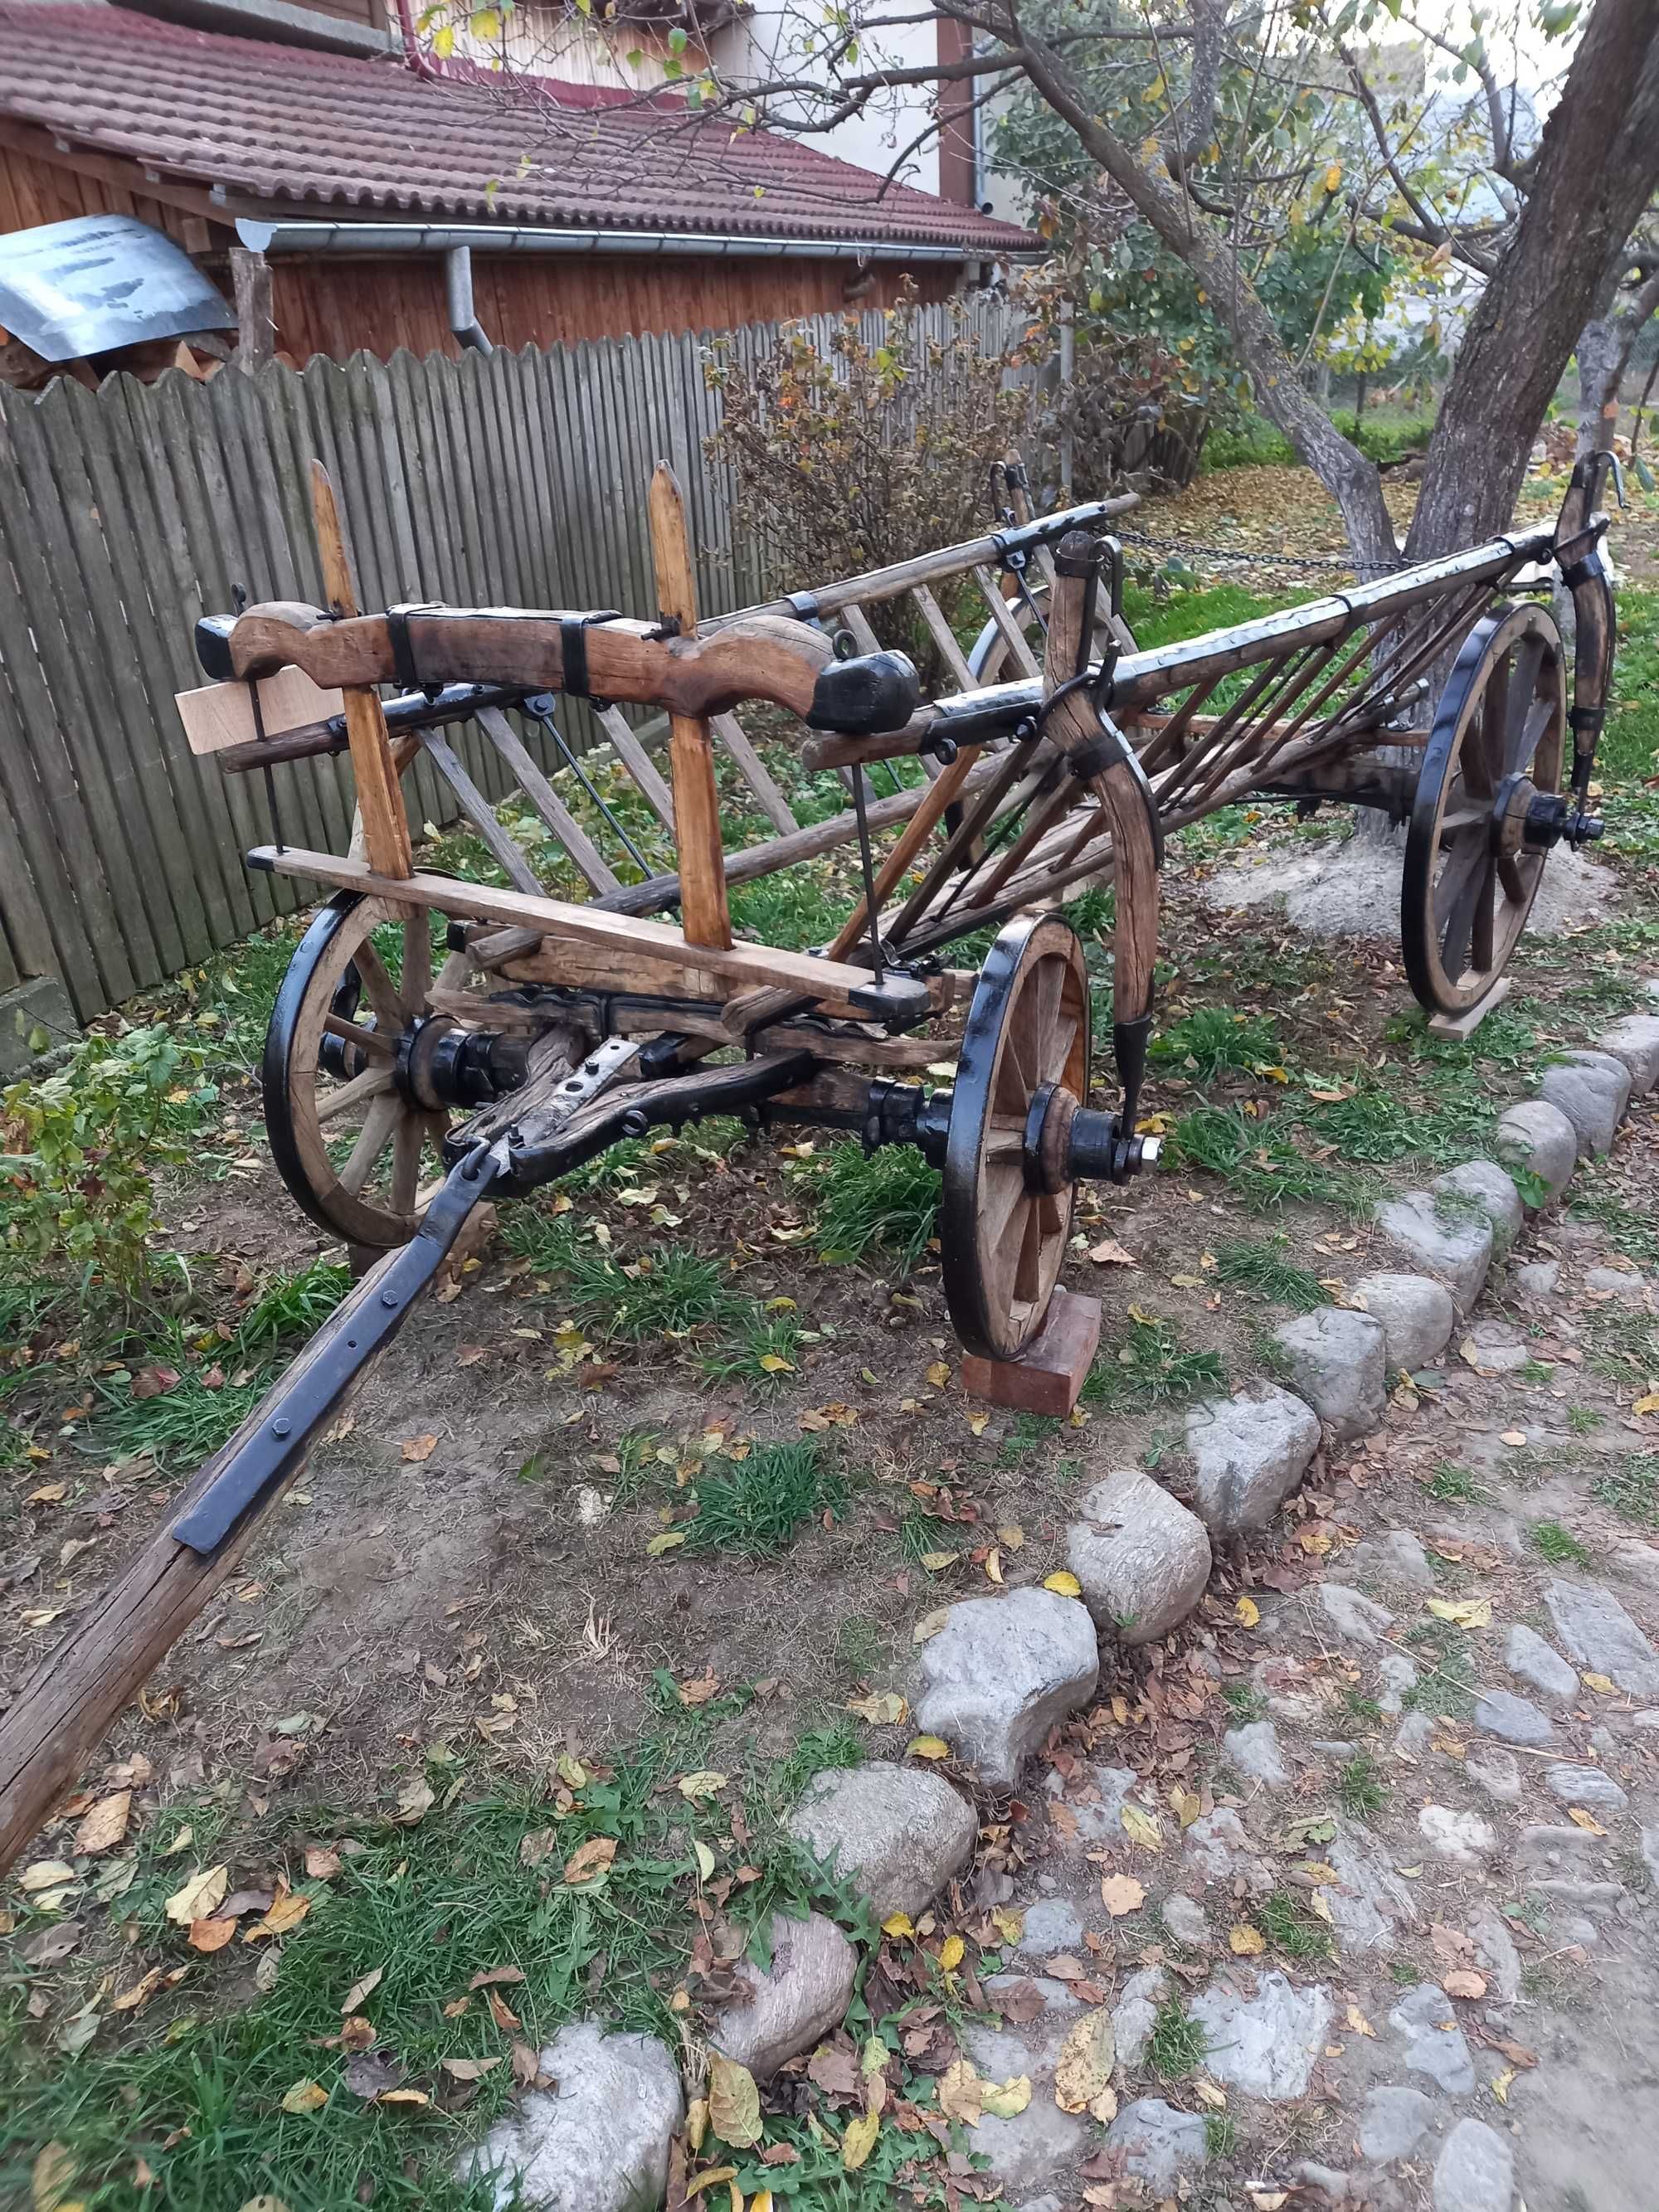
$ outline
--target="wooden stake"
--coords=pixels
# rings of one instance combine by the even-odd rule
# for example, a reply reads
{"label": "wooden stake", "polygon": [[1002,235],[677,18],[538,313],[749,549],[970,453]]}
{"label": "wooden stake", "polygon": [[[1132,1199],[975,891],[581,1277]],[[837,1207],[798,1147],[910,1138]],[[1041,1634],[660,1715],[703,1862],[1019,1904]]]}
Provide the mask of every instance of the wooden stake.
{"label": "wooden stake", "polygon": [[[412,844],[379,694],[370,686],[343,686],[343,705],[362,833],[363,854],[377,874],[407,878],[413,868]],[[321,462],[312,462],[313,507],[325,593],[333,614],[347,619],[357,612],[348,556],[331,483]]]}
{"label": "wooden stake", "polygon": [[[670,755],[684,936],[690,944],[723,948],[732,945],[711,732],[708,719],[670,715]],[[647,501],[656,592],[662,615],[678,620],[682,637],[695,638],[697,623],[694,574],[681,490],[671,466],[659,460],[653,472]]]}

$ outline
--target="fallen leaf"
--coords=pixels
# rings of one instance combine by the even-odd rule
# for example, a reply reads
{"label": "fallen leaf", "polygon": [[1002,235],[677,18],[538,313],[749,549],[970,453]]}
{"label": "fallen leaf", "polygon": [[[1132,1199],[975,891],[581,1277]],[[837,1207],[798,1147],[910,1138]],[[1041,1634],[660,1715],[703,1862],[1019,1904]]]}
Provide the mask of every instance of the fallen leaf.
{"label": "fallen leaf", "polygon": [[867,2112],[849,2122],[842,2136],[842,2160],[844,2171],[856,2171],[863,2166],[875,2144],[880,2130],[880,2115],[874,2112]]}
{"label": "fallen leaf", "polygon": [[405,1784],[398,1796],[398,1812],[394,1817],[398,1824],[411,1826],[419,1823],[435,1802],[435,1794],[423,1778],[416,1778]]}
{"label": "fallen leaf", "polygon": [[1258,1625],[1261,1618],[1259,1607],[1249,1596],[1242,1595],[1235,1601],[1235,1619],[1246,1629],[1253,1629]]}
{"label": "fallen leaf", "polygon": [[908,1700],[896,1692],[873,1692],[848,1700],[846,1709],[873,1725],[895,1725],[902,1723],[908,1716]]}
{"label": "fallen leaf", "polygon": [[1582,1674],[1580,1678],[1583,1684],[1597,1694],[1609,1696],[1615,1694],[1615,1686],[1610,1678],[1604,1674],[1595,1672],[1586,1672]]}
{"label": "fallen leaf", "polygon": [[693,1838],[693,1847],[701,1878],[706,1881],[713,1877],[715,1867],[715,1856],[711,1848],[700,1838]]}
{"label": "fallen leaf", "polygon": [[965,1946],[963,1937],[958,1934],[952,1934],[945,1938],[938,1954],[939,1964],[942,1970],[951,1972],[959,1966],[965,1954]]}
{"label": "fallen leaf", "polygon": [[1363,2036],[1375,2039],[1376,2032],[1372,2025],[1356,2004],[1349,2003],[1346,2009],[1346,2022],[1350,2030]]}
{"label": "fallen leaf", "polygon": [[1582,1808],[1573,1807],[1568,1808],[1568,1818],[1580,1829],[1594,1836],[1605,1836],[1607,1832],[1604,1826],[1587,1810]]}
{"label": "fallen leaf", "polygon": [[191,1922],[185,1939],[191,1948],[203,1954],[210,1954],[226,1948],[233,1940],[236,1933],[236,1923],[232,1917],[209,1917]]}
{"label": "fallen leaf", "polygon": [[380,1984],[386,1970],[383,1965],[375,1968],[352,1984],[340,2007],[342,2015],[356,2014],[367,1998]]}
{"label": "fallen leaf", "polygon": [[734,2180],[738,2170],[733,2165],[708,2169],[695,2178],[687,2186],[685,2193],[688,2199],[711,2187],[728,2184]]}
{"label": "fallen leaf", "polygon": [[982,2085],[974,2065],[968,2059],[957,2058],[939,2079],[936,2094],[939,2109],[947,2117],[969,2127],[976,2126],[982,2112]]}
{"label": "fallen leaf", "polygon": [[228,1885],[228,1868],[224,1864],[196,1873],[164,1903],[167,1917],[179,1925],[187,1927],[194,1922],[209,1918],[224,1899]]}
{"label": "fallen leaf", "polygon": [[1116,2101],[1109,2086],[1115,2059],[1115,2034],[1110,2014],[1103,2008],[1089,2013],[1075,2023],[1065,2039],[1055,2068],[1054,2102],[1062,2112],[1076,2113],[1088,2112],[1104,2124],[1115,2116]]}
{"label": "fallen leaf", "polygon": [[708,2095],[710,2121],[718,2136],[733,2148],[742,2149],[757,2143],[763,2132],[757,2087],[749,2069],[717,2053],[711,2055]]}
{"label": "fallen leaf", "polygon": [[1109,1237],[1090,1249],[1089,1257],[1094,1264],[1117,1266],[1134,1268],[1139,1266],[1138,1260],[1115,1238]]}
{"label": "fallen leaf", "polygon": [[942,1631],[948,1624],[951,1609],[948,1606],[932,1610],[919,1620],[913,1630],[913,1643],[920,1644]]}
{"label": "fallen leaf", "polygon": [[668,1530],[654,1535],[648,1540],[645,1547],[647,1556],[656,1558],[684,1543],[687,1531],[683,1530]]}
{"label": "fallen leaf", "polygon": [[1159,1824],[1155,1818],[1139,1808],[1127,1804],[1121,1808],[1120,1817],[1122,1827],[1133,1842],[1154,1851],[1161,1850],[1163,1840]]}
{"label": "fallen leaf", "polygon": [[1437,1617],[1468,1630],[1490,1626],[1492,1620],[1492,1601],[1488,1599],[1451,1601],[1432,1598],[1426,1601],[1426,1609]]}
{"label": "fallen leaf", "polygon": [[1522,1447],[1528,1441],[1525,1432],[1517,1429],[1500,1432],[1500,1441],[1512,1447]]}
{"label": "fallen leaf", "polygon": [[982,1435],[989,1419],[989,1413],[982,1412],[976,1412],[967,1414],[967,1423],[972,1434],[976,1437]]}
{"label": "fallen leaf", "polygon": [[1266,1950],[1266,1939],[1261,1931],[1250,1923],[1240,1923],[1231,1928],[1228,1938],[1229,1948],[1236,1956],[1257,1956]]}
{"label": "fallen leaf", "polygon": [[565,1862],[563,1877],[567,1886],[576,1887],[589,1881],[609,1869],[615,1859],[617,1847],[617,1840],[612,1837],[598,1836],[588,1838]]}
{"label": "fallen leaf", "polygon": [[1045,1578],[1042,1587],[1066,1597],[1077,1598],[1081,1596],[1081,1584],[1077,1577],[1067,1571],[1060,1569]]}
{"label": "fallen leaf", "polygon": [[911,1917],[901,1911],[891,1915],[881,1923],[882,1932],[892,1938],[913,1937],[916,1932]]}
{"label": "fallen leaf", "polygon": [[1012,2077],[1001,2085],[983,2081],[981,2086],[981,2102],[984,2112],[999,2118],[1012,2118],[1027,2109],[1031,2101],[1032,2086],[1029,2075]]}
{"label": "fallen leaf", "polygon": [[94,1856],[113,1848],[125,1838],[130,1818],[132,1796],[131,1790],[120,1790],[97,1801],[85,1814],[76,1832],[73,1848],[77,1855]]}
{"label": "fallen leaf", "polygon": [[332,1848],[325,1846],[309,1846],[304,1853],[304,1869],[308,1878],[325,1881],[331,1880],[340,1874],[343,1865],[342,1858]]}
{"label": "fallen leaf", "polygon": [[77,2160],[68,2146],[53,2141],[44,2146],[35,2157],[31,2170],[31,2212],[68,2212],[68,2191],[77,2170]]}
{"label": "fallen leaf", "polygon": [[284,2094],[281,2100],[282,2110],[292,2114],[305,2115],[314,2113],[323,2108],[328,2101],[328,2092],[313,2080],[302,2079],[295,2083]]}
{"label": "fallen leaf", "polygon": [[913,1739],[906,1748],[906,1755],[933,1761],[948,1759],[951,1755],[950,1745],[942,1738],[931,1735],[922,1735]]}
{"label": "fallen leaf", "polygon": [[990,1918],[1006,1942],[1011,1944],[1018,1943],[1024,1933],[1024,1915],[1023,1911],[1005,1905],[994,1907]]}
{"label": "fallen leaf", "polygon": [[286,1892],[276,1898],[262,1919],[245,1931],[243,1942],[252,1944],[267,1937],[285,1936],[301,1923],[310,1911],[312,1900],[308,1896],[291,1892]]}
{"label": "fallen leaf", "polygon": [[1472,1969],[1458,1969],[1449,1972],[1443,1977],[1441,1986],[1448,1996],[1466,2000],[1478,2000],[1486,1995],[1487,1983],[1485,1976]]}
{"label": "fallen leaf", "polygon": [[728,1777],[724,1773],[711,1770],[699,1770],[680,1778],[678,1786],[682,1795],[690,1802],[696,1802],[715,1795],[726,1786]]}
{"label": "fallen leaf", "polygon": [[142,1401],[168,1393],[177,1387],[181,1378],[179,1371],[164,1364],[143,1367],[133,1374],[131,1383],[131,1395],[136,1401]]}
{"label": "fallen leaf", "polygon": [[1509,2091],[1517,2075],[1514,2068],[1504,2068],[1490,2083],[1491,2091],[1501,2103],[1507,2104]]}
{"label": "fallen leaf", "polygon": [[1121,1874],[1114,1874],[1103,1877],[1101,1883],[1102,1900],[1110,1917],[1115,1919],[1139,1910],[1144,1904],[1146,1893],[1144,1886],[1134,1877]]}
{"label": "fallen leaf", "polygon": [[1631,1410],[1634,1415],[1644,1416],[1659,1413],[1659,1391],[1650,1391],[1633,1401]]}
{"label": "fallen leaf", "polygon": [[1200,2076],[1194,2083],[1194,2091],[1200,2101],[1212,2110],[1221,2111],[1226,2108],[1227,2101],[1225,2092],[1217,2084]]}
{"label": "fallen leaf", "polygon": [[405,1462],[419,1464],[429,1460],[439,1441],[436,1434],[428,1432],[404,1440],[401,1445],[401,1458]]}

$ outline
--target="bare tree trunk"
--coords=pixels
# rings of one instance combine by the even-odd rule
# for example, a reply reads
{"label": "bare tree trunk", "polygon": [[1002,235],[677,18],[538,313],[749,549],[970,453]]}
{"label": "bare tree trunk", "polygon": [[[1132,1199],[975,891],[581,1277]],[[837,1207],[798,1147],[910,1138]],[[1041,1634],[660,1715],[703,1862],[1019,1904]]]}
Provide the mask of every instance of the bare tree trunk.
{"label": "bare tree trunk", "polygon": [[1612,304],[1586,324],[1577,345],[1580,392],[1579,417],[1576,452],[1578,457],[1610,446],[1617,429],[1621,383],[1637,339],[1659,307],[1659,273],[1656,270],[1625,302]]}

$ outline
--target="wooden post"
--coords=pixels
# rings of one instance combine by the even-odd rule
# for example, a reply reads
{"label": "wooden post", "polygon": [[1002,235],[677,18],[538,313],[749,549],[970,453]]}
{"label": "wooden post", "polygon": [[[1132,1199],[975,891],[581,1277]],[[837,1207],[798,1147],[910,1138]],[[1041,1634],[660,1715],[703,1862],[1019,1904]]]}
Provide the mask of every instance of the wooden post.
{"label": "wooden post", "polygon": [[[692,944],[725,948],[732,945],[710,724],[707,717],[670,716],[670,755],[684,937]],[[655,582],[660,613],[678,621],[682,637],[694,638],[697,623],[695,583],[682,495],[672,467],[659,460],[650,483],[648,514]]]}
{"label": "wooden post", "polygon": [[[366,859],[378,874],[406,878],[413,871],[412,844],[380,696],[372,686],[342,686],[345,717]],[[349,566],[331,483],[321,462],[312,462],[313,506],[325,594],[336,617],[349,617],[357,613]]]}
{"label": "wooden post", "polygon": [[233,246],[229,253],[237,325],[236,367],[250,374],[268,365],[274,357],[274,323],[271,271],[263,252]]}

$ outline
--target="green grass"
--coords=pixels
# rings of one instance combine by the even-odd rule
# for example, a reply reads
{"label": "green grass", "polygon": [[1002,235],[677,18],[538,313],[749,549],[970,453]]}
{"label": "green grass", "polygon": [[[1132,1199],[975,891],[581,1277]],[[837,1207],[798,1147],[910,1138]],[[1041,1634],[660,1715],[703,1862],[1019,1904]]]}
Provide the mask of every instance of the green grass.
{"label": "green grass", "polygon": [[1450,1462],[1441,1462],[1425,1486],[1427,1495],[1438,1502],[1478,1504],[1487,1502],[1491,1493],[1471,1470]]}
{"label": "green grass", "polygon": [[882,1625],[871,1615],[856,1613],[843,1616],[836,1630],[836,1663],[839,1670],[854,1682],[867,1682],[885,1665],[890,1641]]}
{"label": "green grass", "polygon": [[1186,2079],[1204,2063],[1208,2049],[1206,2035],[1201,2025],[1192,2018],[1179,1998],[1170,1997],[1158,2008],[1146,2045],[1146,2062],[1150,2069],[1168,2084]]}
{"label": "green grass", "polygon": [[1266,1698],[1244,1681],[1233,1681],[1223,1685],[1222,1697],[1235,1721],[1241,1724],[1262,1717],[1267,1710]]}
{"label": "green grass", "polygon": [[1125,1413],[1161,1404],[1183,1402],[1203,1391],[1221,1389],[1226,1382],[1224,1364],[1218,1352],[1182,1350],[1179,1332],[1173,1322],[1156,1319],[1143,1322],[1131,1320],[1127,1333],[1098,1352],[1080,1394],[1085,1404],[1109,1406],[1114,1413]]}
{"label": "green grass", "polygon": [[1343,1765],[1338,1777],[1339,1796],[1344,1813],[1352,1819],[1368,1819],[1382,1809],[1388,1801],[1389,1786],[1375,1760],[1367,1753],[1359,1753]]}
{"label": "green grass", "polygon": [[848,915],[849,902],[846,891],[809,873],[793,868],[733,890],[729,902],[735,932],[743,938],[781,950],[805,951],[833,939]]}
{"label": "green grass", "polygon": [[1408,1629],[1406,1638],[1419,1669],[1419,1682],[1405,1694],[1403,1704],[1411,1709],[1452,1720],[1468,1718],[1480,1692],[1467,1634],[1452,1624],[1431,1616]]}
{"label": "green grass", "polygon": [[270,1347],[285,1337],[310,1336],[345,1296],[351,1286],[350,1271],[345,1265],[319,1257],[294,1273],[276,1275],[262,1285],[236,1323],[236,1345],[244,1356]]}
{"label": "green grass", "polygon": [[934,1233],[940,1184],[939,1174],[908,1146],[889,1146],[866,1156],[859,1144],[850,1141],[836,1146],[817,1174],[815,1192],[818,1203],[817,1234],[822,1258],[830,1261],[860,1262],[878,1249],[891,1255],[906,1273],[916,1267]]}
{"label": "green grass", "polygon": [[1602,1426],[1602,1417],[1598,1409],[1573,1404],[1566,1409],[1568,1425],[1572,1433],[1582,1436],[1596,1432]]}
{"label": "green grass", "polygon": [[682,1335],[710,1325],[744,1319],[746,1302],[731,1288],[723,1266],[672,1243],[624,1264],[597,1243],[580,1241],[568,1217],[551,1217],[532,1209],[514,1207],[507,1214],[502,1237],[508,1249],[530,1260],[536,1271],[558,1279],[556,1297],[568,1313],[603,1338],[637,1343],[661,1335]]}
{"label": "green grass", "polygon": [[1633,1524],[1648,1528],[1659,1528],[1659,1453],[1640,1453],[1626,1455],[1610,1472],[1598,1478],[1591,1486],[1594,1498]]}
{"label": "green grass", "polygon": [[1252,1917],[1272,1947],[1288,1957],[1299,1960],[1329,1957],[1333,1951],[1331,1934],[1326,1923],[1310,1910],[1299,1893],[1281,1887],[1273,1891],[1252,1909]]}
{"label": "green grass", "polygon": [[1611,713],[1598,749],[1598,766],[1604,779],[1637,783],[1654,774],[1659,764],[1659,592],[1626,586],[1620,590],[1618,635]]}
{"label": "green grass", "polygon": [[1062,1423],[1057,1419],[1024,1413],[1017,1413],[998,1451],[997,1464],[1003,1467],[1017,1467],[1060,1431]]}
{"label": "green grass", "polygon": [[1215,1174],[1253,1211],[1267,1212],[1294,1200],[1328,1204],[1349,1215],[1364,1212],[1370,1202],[1370,1185],[1350,1167],[1334,1166],[1310,1158],[1291,1125],[1279,1115],[1255,1121],[1237,1107],[1204,1106],[1182,1115],[1170,1133],[1167,1158],[1171,1166]]}
{"label": "green grass", "polygon": [[735,1320],[725,1346],[704,1357],[702,1371],[715,1380],[745,1379],[763,1389],[787,1386],[797,1367],[803,1340],[802,1328],[793,1315],[769,1313],[759,1303],[749,1302],[747,1310]]}
{"label": "green grass", "polygon": [[754,1446],[746,1460],[719,1462],[719,1471],[702,1476],[696,1484],[697,1517],[684,1524],[686,1552],[722,1551],[749,1559],[768,1559],[787,1548],[803,1523],[828,1513],[841,1521],[848,1510],[849,1492],[846,1477],[827,1462],[817,1440],[811,1438]]}
{"label": "green grass", "polygon": [[1548,1521],[1534,1524],[1528,1533],[1530,1543],[1540,1556],[1551,1564],[1590,1565],[1593,1555],[1585,1546],[1557,1522]]}
{"label": "green grass", "polygon": [[1218,1245],[1215,1254],[1218,1279],[1232,1286],[1248,1289],[1275,1303],[1286,1305],[1299,1312],[1310,1311],[1329,1304],[1329,1295],[1312,1273],[1283,1257],[1283,1238],[1231,1240]]}
{"label": "green grass", "polygon": [[1283,1051],[1275,1019],[1269,1016],[1234,1014],[1224,1007],[1206,1007],[1195,1011],[1156,1032],[1148,1053],[1152,1062],[1209,1080],[1227,1069],[1250,1071],[1282,1063]]}
{"label": "green grass", "polygon": [[1591,1348],[1589,1364],[1595,1370],[1623,1384],[1645,1387],[1651,1379],[1659,1378],[1659,1323],[1651,1314],[1615,1304],[1593,1310],[1584,1316]]}
{"label": "green grass", "polygon": [[1659,1204],[1634,1205],[1607,1169],[1586,1163],[1576,1176],[1571,1190],[1570,1218],[1595,1223],[1605,1231],[1609,1243],[1620,1255],[1640,1262],[1659,1261]]}

